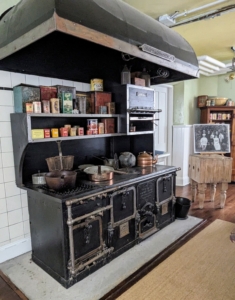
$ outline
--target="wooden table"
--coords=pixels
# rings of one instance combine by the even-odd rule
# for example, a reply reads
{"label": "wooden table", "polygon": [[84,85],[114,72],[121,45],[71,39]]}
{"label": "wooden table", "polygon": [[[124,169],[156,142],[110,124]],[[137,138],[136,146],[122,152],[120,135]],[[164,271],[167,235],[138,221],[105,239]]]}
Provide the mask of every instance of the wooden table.
{"label": "wooden table", "polygon": [[215,197],[217,183],[220,185],[220,208],[224,208],[225,203],[226,199],[226,192],[228,188],[228,183],[231,182],[232,164],[232,158],[216,154],[200,154],[198,155],[190,155],[189,160],[189,176],[191,180],[192,190],[192,201],[196,200],[197,193],[198,191],[199,208],[203,210],[205,198],[205,192],[208,184],[210,184],[210,193],[211,201],[214,201]]}

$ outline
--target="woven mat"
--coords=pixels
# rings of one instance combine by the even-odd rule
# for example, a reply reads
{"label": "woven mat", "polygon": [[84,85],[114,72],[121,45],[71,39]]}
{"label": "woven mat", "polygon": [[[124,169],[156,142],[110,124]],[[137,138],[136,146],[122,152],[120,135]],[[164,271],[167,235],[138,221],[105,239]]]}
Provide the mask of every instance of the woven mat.
{"label": "woven mat", "polygon": [[234,230],[235,224],[217,219],[174,253],[118,298],[118,300],[182,300],[235,300],[235,245],[230,240],[230,233]]}

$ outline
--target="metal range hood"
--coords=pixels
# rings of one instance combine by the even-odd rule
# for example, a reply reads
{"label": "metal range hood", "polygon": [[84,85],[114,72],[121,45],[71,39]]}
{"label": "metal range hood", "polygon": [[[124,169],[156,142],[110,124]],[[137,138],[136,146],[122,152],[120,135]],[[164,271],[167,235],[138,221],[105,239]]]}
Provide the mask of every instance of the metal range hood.
{"label": "metal range hood", "polygon": [[[23,0],[3,14],[0,21],[0,69],[16,72],[87,82],[92,78],[99,77],[118,82],[122,67],[126,64],[131,68],[132,72],[139,71],[145,66],[153,79],[151,83],[159,83],[170,82],[199,77],[197,58],[191,46],[176,32],[119,0]],[[166,76],[161,76],[162,72]]]}

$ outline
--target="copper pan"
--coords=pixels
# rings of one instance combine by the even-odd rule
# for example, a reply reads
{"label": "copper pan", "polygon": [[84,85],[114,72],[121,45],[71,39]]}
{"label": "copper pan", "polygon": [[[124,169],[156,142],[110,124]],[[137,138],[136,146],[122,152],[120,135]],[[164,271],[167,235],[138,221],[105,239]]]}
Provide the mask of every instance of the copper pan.
{"label": "copper pan", "polygon": [[83,170],[88,176],[88,179],[92,181],[101,181],[112,180],[114,176],[114,173],[123,174],[127,174],[126,172],[122,171],[114,170],[114,168],[109,166],[98,165],[100,166],[95,166],[89,167]]}

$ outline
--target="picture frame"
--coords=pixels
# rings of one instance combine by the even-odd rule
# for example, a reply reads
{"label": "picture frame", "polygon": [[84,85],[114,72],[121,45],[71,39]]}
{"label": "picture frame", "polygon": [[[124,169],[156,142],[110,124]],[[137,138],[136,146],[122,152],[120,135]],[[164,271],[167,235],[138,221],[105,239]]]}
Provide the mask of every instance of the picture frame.
{"label": "picture frame", "polygon": [[194,147],[194,153],[230,153],[231,149],[230,144],[230,125],[228,124],[195,124],[193,125]]}

